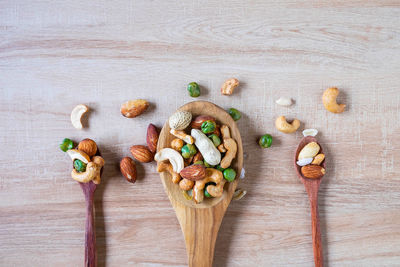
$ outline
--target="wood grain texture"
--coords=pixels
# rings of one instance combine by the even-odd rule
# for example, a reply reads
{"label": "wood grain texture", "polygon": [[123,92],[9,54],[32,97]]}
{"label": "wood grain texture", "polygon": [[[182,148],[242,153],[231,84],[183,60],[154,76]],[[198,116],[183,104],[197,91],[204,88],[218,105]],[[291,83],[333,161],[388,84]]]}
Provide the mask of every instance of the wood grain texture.
{"label": "wood grain texture", "polygon": [[[230,166],[238,172],[237,178],[232,182],[226,183],[222,197],[206,199],[202,202],[196,205],[193,200],[188,200],[184,198],[181,190],[178,185],[173,183],[171,175],[166,172],[160,173],[161,179],[167,194],[174,208],[184,236],[185,240],[188,257],[188,265],[191,267],[211,267],[213,262],[215,244],[221,223],[238,183],[243,164],[243,153],[242,142],[239,130],[236,123],[226,111],[212,103],[204,101],[196,101],[186,104],[178,109],[182,111],[188,111],[195,117],[202,115],[212,116],[221,125],[225,125],[229,126],[230,136],[236,141],[238,149],[235,158]],[[170,134],[170,128],[167,120],[160,134],[157,151],[167,147],[171,147],[171,142],[175,137]]]}
{"label": "wood grain texture", "polygon": [[[193,100],[186,92],[186,84],[196,80],[203,88],[199,99],[213,102],[224,108],[235,107],[243,113],[238,123],[243,139],[245,177],[237,186],[247,190],[246,197],[230,204],[221,225],[215,248],[214,266],[314,266],[307,194],[293,170],[293,153],[302,136],[300,131],[291,135],[282,134],[274,128],[274,119],[280,115],[302,120],[302,128],[317,128],[320,132],[318,139],[330,160],[319,193],[319,208],[325,266],[396,266],[400,260],[400,138],[400,76],[400,9],[399,2],[391,0],[309,1],[176,1],[51,1],[47,0],[0,1],[0,220],[0,266],[82,266],[84,251],[85,201],[78,184],[70,178],[71,162],[57,147],[65,136],[78,141],[86,137],[96,140],[106,161],[102,181],[95,194],[96,236],[99,266],[187,266],[185,242],[173,209],[165,193],[154,163],[138,165],[138,181],[132,185],[119,174],[119,159],[130,155],[129,146],[145,144],[146,127],[150,122],[161,127],[169,115],[182,105]],[[342,91],[338,99],[347,105],[345,113],[333,115],[324,109],[321,99],[323,90],[334,85]],[[125,100],[145,98],[152,104],[140,118],[128,119],[120,115],[119,108]],[[82,131],[74,130],[69,119],[70,111],[78,103],[87,104],[92,110]],[[242,83],[231,97],[221,96],[220,87],[226,78],[237,77]],[[274,137],[272,148],[260,150],[256,139],[266,132]],[[295,105],[289,108],[277,106],[274,101],[281,96],[293,97]]]}

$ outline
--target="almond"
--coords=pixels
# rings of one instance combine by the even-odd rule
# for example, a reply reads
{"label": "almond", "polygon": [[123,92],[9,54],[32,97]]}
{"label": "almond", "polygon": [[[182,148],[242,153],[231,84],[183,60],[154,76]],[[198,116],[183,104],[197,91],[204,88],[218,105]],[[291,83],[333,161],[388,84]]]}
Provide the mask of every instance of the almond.
{"label": "almond", "polygon": [[205,115],[201,115],[194,118],[191,123],[191,127],[195,129],[200,129],[203,122],[210,120],[216,122],[216,119],[213,117]]}
{"label": "almond", "polygon": [[157,145],[159,136],[157,129],[153,124],[149,124],[147,130],[146,139],[147,145],[150,151],[154,153],[155,153],[157,149]]}
{"label": "almond", "polygon": [[83,139],[78,145],[78,150],[85,152],[89,157],[93,157],[97,152],[97,147],[96,142],[90,139]]}
{"label": "almond", "polygon": [[137,176],[136,168],[135,163],[130,157],[124,157],[120,162],[120,168],[121,172],[128,182],[135,183]]}
{"label": "almond", "polygon": [[149,107],[149,103],[146,100],[140,99],[136,100],[132,100],[128,101],[121,105],[121,106],[120,110],[122,115],[128,118],[133,118],[140,115],[141,114]]}
{"label": "almond", "polygon": [[198,161],[202,161],[203,159],[203,157],[201,153],[199,152],[198,152],[194,155],[193,159],[193,163],[197,162]]}
{"label": "almond", "polygon": [[189,180],[194,181],[200,180],[204,178],[206,174],[206,169],[203,165],[199,165],[191,165],[183,169],[182,170],[180,173],[181,177]]}
{"label": "almond", "polygon": [[317,179],[320,178],[325,175],[325,169],[318,165],[306,165],[301,168],[301,172],[305,178]]}
{"label": "almond", "polygon": [[154,157],[154,155],[146,146],[140,145],[135,145],[130,148],[130,151],[134,158],[140,162],[146,163],[149,162],[153,161]]}

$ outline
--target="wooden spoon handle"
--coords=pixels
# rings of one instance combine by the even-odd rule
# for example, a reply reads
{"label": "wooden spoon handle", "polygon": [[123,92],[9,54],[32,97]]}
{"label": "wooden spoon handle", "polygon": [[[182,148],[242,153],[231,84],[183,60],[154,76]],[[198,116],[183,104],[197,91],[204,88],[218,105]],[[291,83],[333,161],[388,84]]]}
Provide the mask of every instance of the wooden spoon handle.
{"label": "wooden spoon handle", "polygon": [[309,197],[311,209],[312,233],[313,246],[314,258],[315,266],[318,267],[322,267],[323,265],[323,258],[322,245],[321,238],[320,223],[318,209],[318,190],[311,190],[313,191],[309,192]]}
{"label": "wooden spoon handle", "polygon": [[85,266],[88,267],[94,267],[97,265],[96,252],[96,240],[94,222],[94,212],[93,193],[91,193],[84,195],[86,196],[87,214],[86,218],[85,237]]}

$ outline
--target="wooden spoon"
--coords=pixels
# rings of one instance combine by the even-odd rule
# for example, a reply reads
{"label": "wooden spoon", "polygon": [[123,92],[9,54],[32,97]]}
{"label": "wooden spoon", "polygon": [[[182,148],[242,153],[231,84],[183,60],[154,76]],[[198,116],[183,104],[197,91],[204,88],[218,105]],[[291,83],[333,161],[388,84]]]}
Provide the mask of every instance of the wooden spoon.
{"label": "wooden spoon", "polygon": [[[195,204],[193,200],[187,200],[184,196],[182,191],[177,184],[172,184],[171,177],[167,172],[160,173],[161,179],[171,203],[174,208],[182,230],[185,240],[187,251],[189,266],[201,267],[208,267],[212,266],[215,244],[219,228],[221,224],[223,217],[235,191],[241,171],[243,163],[243,154],[242,143],[240,133],[235,122],[227,112],[213,103],[202,101],[194,101],[183,106],[178,110],[188,111],[192,113],[193,117],[200,115],[208,115],[216,118],[218,123],[228,125],[231,131],[232,138],[237,142],[238,148],[236,157],[232,163],[232,167],[236,170],[237,174],[236,179],[230,183],[226,183],[223,195],[218,198],[205,198],[203,202]],[[170,147],[170,143],[175,137],[169,133],[170,128],[167,120],[160,134],[157,149],[158,151],[163,148]]]}
{"label": "wooden spoon", "polygon": [[[319,153],[323,153],[322,147],[317,141],[315,137],[307,136],[302,139],[297,148],[295,155],[294,165],[298,176],[304,185],[308,195],[310,203],[311,209],[312,234],[314,257],[315,267],[323,267],[323,252],[322,247],[320,227],[320,223],[318,209],[318,192],[322,177],[317,179],[312,179],[306,178],[302,175],[301,171],[301,167],[296,164],[298,156],[300,152],[304,146],[311,142],[317,142],[320,148]],[[321,165],[325,169],[325,159]]]}
{"label": "wooden spoon", "polygon": [[[85,237],[85,267],[93,267],[97,266],[96,242],[96,238],[94,220],[95,213],[94,208],[94,193],[97,187],[97,185],[91,181],[87,183],[78,182],[84,194],[86,202],[86,214]],[[96,155],[101,156],[99,149],[97,149]],[[102,166],[100,173],[102,176],[103,168]]]}

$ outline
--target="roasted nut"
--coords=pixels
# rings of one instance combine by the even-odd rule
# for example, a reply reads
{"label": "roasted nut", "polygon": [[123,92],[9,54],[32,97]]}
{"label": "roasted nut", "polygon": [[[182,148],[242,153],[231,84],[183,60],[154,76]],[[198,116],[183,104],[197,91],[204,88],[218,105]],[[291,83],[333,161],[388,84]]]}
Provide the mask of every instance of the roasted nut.
{"label": "roasted nut", "polygon": [[325,175],[325,169],[318,165],[306,165],[301,168],[301,172],[305,178],[317,179],[320,178]]}
{"label": "roasted nut", "polygon": [[188,135],[182,130],[176,130],[172,129],[171,128],[170,133],[176,137],[180,138],[181,139],[187,143],[189,144],[193,144],[194,142],[194,138],[192,136]]}
{"label": "roasted nut", "polygon": [[131,146],[130,151],[134,158],[140,162],[147,163],[153,161],[154,157],[154,155],[146,146],[140,145],[133,145],[135,146]]}
{"label": "roasted nut", "polygon": [[157,171],[160,172],[162,172],[167,171],[172,177],[172,182],[176,184],[181,180],[179,173],[178,173],[173,170],[173,165],[172,167],[171,163],[163,162],[159,162],[157,167]]}
{"label": "roasted nut", "polygon": [[80,104],[76,106],[75,106],[71,113],[71,122],[73,126],[77,129],[82,129],[83,127],[82,122],[81,124],[81,119],[84,113],[86,113],[89,109],[86,105]]}
{"label": "roasted nut", "polygon": [[235,140],[231,138],[230,133],[229,127],[226,125],[222,125],[221,128],[221,132],[223,140],[224,147],[227,151],[220,163],[220,166],[224,169],[228,168],[231,164],[232,160],[236,157],[237,149],[237,144]]}
{"label": "roasted nut", "polygon": [[311,142],[309,143],[303,147],[301,151],[299,152],[298,159],[299,160],[306,158],[313,158],[317,155],[320,150],[320,146],[315,142]]}
{"label": "roasted nut", "polygon": [[172,140],[171,143],[171,148],[172,148],[177,151],[180,152],[184,144],[183,140],[178,138],[176,138]]}
{"label": "roasted nut", "polygon": [[179,186],[182,190],[187,191],[193,188],[194,184],[194,181],[192,181],[187,179],[183,179],[179,182]]}
{"label": "roasted nut", "polygon": [[71,157],[72,161],[75,161],[77,159],[81,160],[83,163],[88,164],[91,160],[89,156],[84,152],[76,149],[71,149],[67,151],[67,154]]}
{"label": "roasted nut", "polygon": [[128,118],[133,118],[140,115],[149,107],[149,103],[145,100],[141,99],[136,99],[138,100],[132,100],[128,101],[121,105],[121,106],[120,110],[122,115]]}
{"label": "roasted nut", "polygon": [[197,165],[191,165],[183,169],[182,170],[180,173],[181,177],[189,180],[194,181],[200,180],[204,178],[206,173],[205,170],[206,170],[204,166],[199,164],[195,164]]}
{"label": "roasted nut", "polygon": [[221,144],[216,148],[222,153],[225,153],[227,151],[224,146],[225,145]]}
{"label": "roasted nut", "polygon": [[200,129],[202,124],[206,121],[208,120],[216,122],[215,118],[210,116],[205,115],[201,115],[196,117],[195,117],[191,123],[191,127],[195,129]]}
{"label": "roasted nut", "polygon": [[103,158],[99,156],[95,156],[92,161],[87,164],[85,172],[77,172],[74,168],[71,173],[71,177],[75,180],[82,183],[86,183],[92,181],[96,184],[100,183],[100,171],[104,164],[104,160]]}
{"label": "roasted nut", "polygon": [[129,157],[124,157],[120,162],[120,170],[122,174],[126,179],[128,182],[135,183],[137,174],[136,169],[135,162]]}
{"label": "roasted nut", "polygon": [[90,139],[83,139],[78,145],[78,150],[85,152],[89,157],[91,157],[95,155],[97,151],[97,147],[96,142]]}
{"label": "roasted nut", "polygon": [[337,104],[336,99],[339,94],[339,90],[337,88],[333,87],[334,88],[329,88],[324,91],[322,98],[323,103],[326,109],[327,110],[333,113],[342,113],[344,110],[346,106],[345,104]]}
{"label": "roasted nut", "polygon": [[153,124],[149,124],[147,130],[146,139],[147,145],[149,149],[152,153],[155,153],[157,149],[157,145],[159,136],[157,129]]}
{"label": "roasted nut", "polygon": [[203,201],[204,197],[204,189],[206,184],[210,182],[212,182],[216,184],[217,185],[209,185],[207,186],[207,190],[210,195],[214,197],[218,197],[222,196],[224,184],[226,183],[226,181],[223,177],[223,175],[221,171],[211,168],[207,168],[206,170],[206,174],[205,178],[202,179],[195,182],[195,186],[193,188],[193,197],[196,203],[199,203]]}
{"label": "roasted nut", "polygon": [[316,165],[320,165],[323,161],[325,159],[325,155],[323,154],[319,154],[317,155],[316,155],[314,159],[311,163],[311,164]]}
{"label": "roasted nut", "polygon": [[239,85],[239,80],[235,78],[231,78],[231,79],[226,80],[222,86],[221,87],[221,93],[224,95],[231,95],[236,87]]}
{"label": "roasted nut", "polygon": [[180,153],[177,152],[177,151],[170,148],[164,148],[157,152],[157,153],[154,158],[156,161],[160,163],[161,161],[168,160],[172,166],[174,172],[179,173],[184,167],[184,162],[183,158]]}
{"label": "roasted nut", "polygon": [[276,128],[280,131],[284,133],[292,133],[296,131],[300,126],[300,121],[296,119],[294,119],[292,123],[288,123],[286,120],[285,116],[281,116],[276,119],[275,124]]}
{"label": "roasted nut", "polygon": [[203,159],[203,157],[201,153],[199,152],[197,152],[193,158],[193,162],[195,163],[196,162],[204,160]]}
{"label": "roasted nut", "polygon": [[190,112],[186,111],[176,111],[169,119],[169,125],[171,129],[176,130],[184,130],[190,123],[192,119],[192,115]]}

